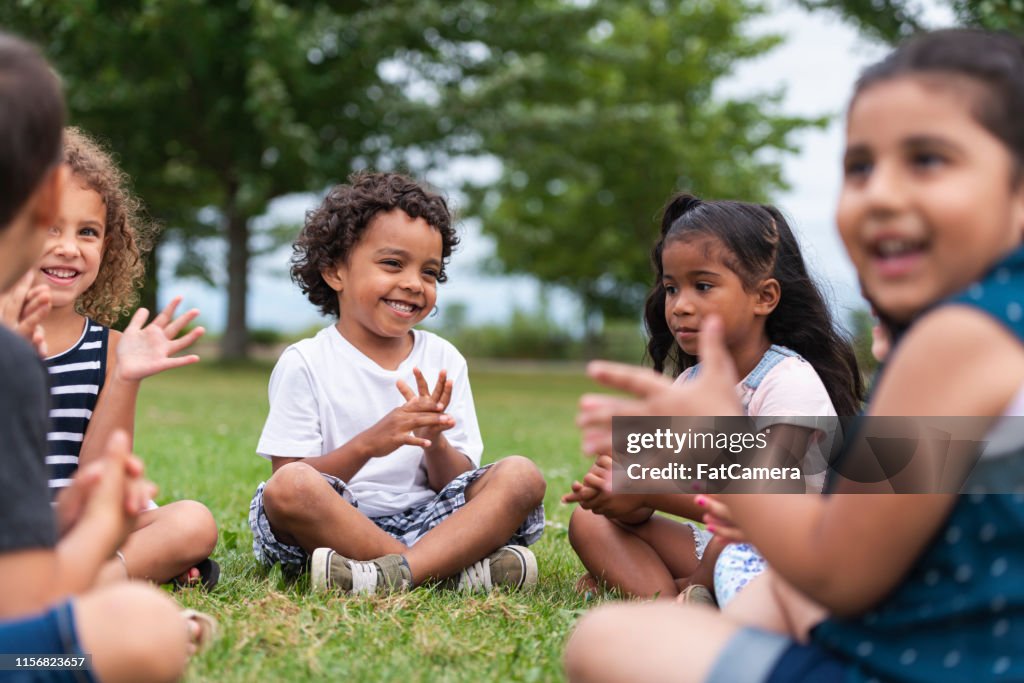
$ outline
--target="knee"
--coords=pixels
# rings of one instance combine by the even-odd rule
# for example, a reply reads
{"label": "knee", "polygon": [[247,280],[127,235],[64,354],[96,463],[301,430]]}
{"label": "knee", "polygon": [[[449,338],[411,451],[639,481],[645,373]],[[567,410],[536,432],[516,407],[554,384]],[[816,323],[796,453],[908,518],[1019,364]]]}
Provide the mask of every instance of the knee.
{"label": "knee", "polygon": [[620,650],[617,643],[621,635],[621,628],[617,626],[612,608],[604,607],[592,610],[583,616],[577,624],[566,645],[564,657],[564,667],[569,681],[598,681],[607,679],[607,671],[603,657],[606,653]]}
{"label": "knee", "polygon": [[504,458],[495,464],[496,472],[505,483],[507,490],[513,493],[517,506],[527,511],[531,510],[542,504],[546,490],[546,481],[534,462],[523,456],[514,455]]}
{"label": "knee", "polygon": [[577,506],[573,511],[570,517],[568,529],[568,538],[571,546],[578,555],[582,547],[587,545],[590,540],[593,536],[596,525],[601,523],[603,518],[588,510]]}
{"label": "knee", "polygon": [[85,595],[78,600],[76,606],[76,619],[84,650],[93,654],[93,664],[99,679],[112,681],[125,680],[172,681],[181,679],[188,661],[190,640],[187,626],[177,605],[169,598],[154,588],[139,583],[127,583]]}
{"label": "knee", "polygon": [[189,500],[174,502],[174,517],[175,527],[179,532],[185,552],[199,560],[205,559],[212,553],[217,543],[218,531],[215,519],[209,509],[200,502]]}
{"label": "knee", "polygon": [[291,462],[279,468],[266,483],[263,493],[263,504],[271,521],[294,517],[309,506],[309,502],[325,481],[316,469],[302,462]]}

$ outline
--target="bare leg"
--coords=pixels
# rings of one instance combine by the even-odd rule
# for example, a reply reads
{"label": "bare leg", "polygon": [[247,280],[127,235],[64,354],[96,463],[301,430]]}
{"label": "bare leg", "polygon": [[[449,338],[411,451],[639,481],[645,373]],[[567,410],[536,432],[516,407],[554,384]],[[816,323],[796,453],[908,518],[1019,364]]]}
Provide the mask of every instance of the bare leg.
{"label": "bare leg", "polygon": [[130,535],[121,549],[125,559],[130,577],[150,580],[160,583],[168,581],[188,571],[211,554],[217,542],[217,527],[211,512],[200,503],[184,499],[141,514],[135,529]]}
{"label": "bare leg", "polygon": [[406,553],[406,546],[377,527],[372,521],[343,499],[315,469],[301,462],[294,462],[281,467],[265,485],[263,501],[267,516],[276,537],[282,542],[299,546],[310,553],[317,548],[329,547],[346,557],[361,561],[370,560],[386,554]]}
{"label": "bare leg", "polygon": [[621,604],[607,605],[589,612],[580,620],[567,644],[565,655],[565,668],[570,681],[591,682],[616,681],[643,681],[647,683],[704,681],[711,671],[721,651],[739,628],[717,612],[700,606],[681,606],[665,602],[642,604]]}
{"label": "bare leg", "polygon": [[697,567],[689,578],[676,583],[681,589],[694,584],[704,586],[714,593],[714,570],[716,562],[723,549],[728,543],[717,536],[713,536],[706,546]]}
{"label": "bare leg", "polygon": [[542,503],[546,487],[543,477],[533,462],[521,456],[510,456],[495,463],[466,489],[467,503],[429,532],[405,553],[416,585],[426,579],[447,577],[480,560],[507,542],[533,509]]}
{"label": "bare leg", "polygon": [[788,624],[788,631],[799,643],[808,643],[810,630],[828,616],[827,610],[822,606],[801,593],[782,577],[769,570],[769,576],[774,593]]}
{"label": "bare leg", "polygon": [[762,574],[749,582],[723,610],[723,614],[736,624],[789,635],[799,642],[807,643],[810,629],[828,615],[825,609],[802,594],[769,568]]}
{"label": "bare leg", "polygon": [[569,529],[570,542],[586,568],[596,578],[633,596],[671,598],[679,594],[675,579],[690,576],[698,566],[692,530],[684,524],[656,515],[643,524],[632,526],[620,524],[605,517],[578,507],[572,514]]}
{"label": "bare leg", "polygon": [[189,629],[176,604],[158,590],[145,585],[124,583],[93,591],[74,600],[75,621],[83,652],[91,653],[94,672],[105,683],[115,683],[144,680],[157,682],[178,680],[184,673],[190,647]]}

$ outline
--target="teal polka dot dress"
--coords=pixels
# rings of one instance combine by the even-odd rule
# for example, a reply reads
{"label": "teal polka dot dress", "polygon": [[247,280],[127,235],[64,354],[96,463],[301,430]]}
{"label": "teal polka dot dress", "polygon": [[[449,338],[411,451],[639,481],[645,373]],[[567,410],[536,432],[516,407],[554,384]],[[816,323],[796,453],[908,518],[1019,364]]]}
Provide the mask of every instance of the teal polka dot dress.
{"label": "teal polka dot dress", "polygon": [[[1020,487],[1014,494],[986,494],[978,492],[962,495],[944,524],[900,586],[871,611],[854,618],[826,620],[812,632],[813,641],[851,664],[849,681],[1024,681],[1024,475],[1024,438],[1018,448],[981,463],[991,476],[1003,476],[1001,491]],[[988,275],[946,303],[975,306],[997,319],[1024,342],[1024,247],[993,268]],[[1007,476],[1018,477],[1016,482],[1006,482]]]}

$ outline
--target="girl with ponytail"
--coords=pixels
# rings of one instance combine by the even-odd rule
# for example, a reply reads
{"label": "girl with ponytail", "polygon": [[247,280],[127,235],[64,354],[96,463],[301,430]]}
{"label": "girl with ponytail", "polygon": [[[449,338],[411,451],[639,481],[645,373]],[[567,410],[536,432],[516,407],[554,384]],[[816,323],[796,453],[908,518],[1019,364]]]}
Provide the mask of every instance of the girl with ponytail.
{"label": "girl with ponytail", "polygon": [[[715,314],[722,319],[724,343],[741,379],[736,388],[746,414],[755,417],[769,440],[786,439],[794,452],[803,453],[801,492],[822,490],[828,456],[839,416],[853,416],[859,411],[864,387],[851,344],[835,327],[825,300],[806,268],[797,241],[782,214],[775,207],[736,201],[705,201],[688,194],[674,195],[663,211],[660,236],[651,253],[656,278],[645,307],[645,324],[649,334],[648,353],[656,370],[677,376],[676,383],[685,383],[699,372],[698,340],[704,320]],[[713,588],[723,606],[764,569],[764,562],[750,544],[733,543],[735,528],[722,528],[720,517],[728,513],[718,500],[685,494],[627,495],[610,492],[611,458],[604,454],[563,501],[580,503],[571,518],[569,533],[571,543],[590,573],[580,583],[588,588],[600,583],[636,596],[674,597],[685,589],[689,599],[711,599],[704,587]],[[653,514],[657,510],[697,520],[718,512],[719,528],[700,529],[693,524]]]}

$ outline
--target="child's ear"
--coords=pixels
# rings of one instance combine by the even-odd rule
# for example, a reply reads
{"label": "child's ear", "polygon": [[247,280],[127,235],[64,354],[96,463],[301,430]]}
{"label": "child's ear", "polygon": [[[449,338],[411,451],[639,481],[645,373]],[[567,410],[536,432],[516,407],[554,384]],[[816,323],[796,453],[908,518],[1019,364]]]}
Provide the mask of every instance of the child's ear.
{"label": "child's ear", "polygon": [[63,191],[69,175],[69,168],[62,163],[50,170],[38,187],[34,194],[31,218],[35,227],[48,229],[56,224]]}
{"label": "child's ear", "polygon": [[321,275],[324,281],[335,291],[339,293],[344,289],[344,264],[340,264],[321,270]]}
{"label": "child's ear", "polygon": [[755,314],[767,316],[771,314],[777,306],[781,297],[781,288],[777,280],[772,277],[761,282],[758,286],[756,293],[756,300],[754,310]]}

